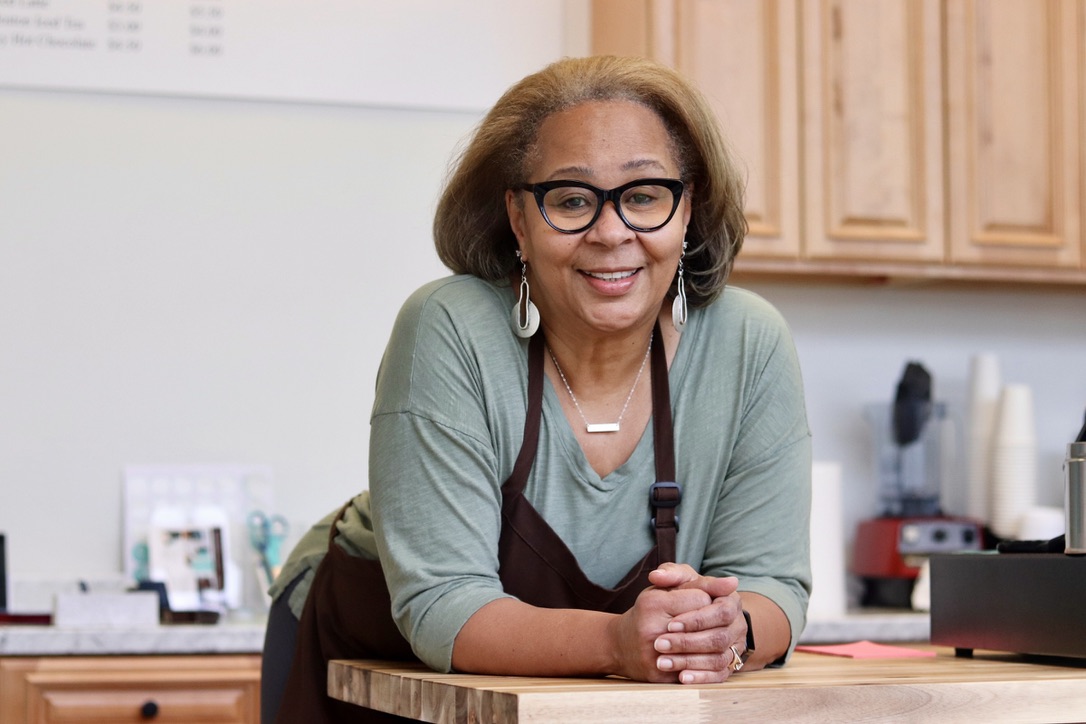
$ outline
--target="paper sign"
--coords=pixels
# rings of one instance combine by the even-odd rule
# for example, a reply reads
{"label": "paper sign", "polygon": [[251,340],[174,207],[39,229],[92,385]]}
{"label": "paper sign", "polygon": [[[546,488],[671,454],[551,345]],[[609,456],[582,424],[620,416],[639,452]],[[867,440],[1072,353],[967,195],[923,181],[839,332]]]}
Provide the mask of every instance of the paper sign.
{"label": "paper sign", "polygon": [[795,648],[796,651],[859,659],[932,657],[936,656],[936,651],[913,649],[874,643],[870,641],[861,641],[852,643],[833,645],[800,645]]}

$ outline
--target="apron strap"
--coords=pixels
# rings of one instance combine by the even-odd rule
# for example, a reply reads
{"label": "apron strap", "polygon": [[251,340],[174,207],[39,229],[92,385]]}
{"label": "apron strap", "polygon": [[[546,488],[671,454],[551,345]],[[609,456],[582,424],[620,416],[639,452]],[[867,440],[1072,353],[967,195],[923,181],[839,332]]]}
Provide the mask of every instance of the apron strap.
{"label": "apron strap", "polygon": [[530,337],[528,353],[528,369],[527,407],[522,444],[512,472],[502,488],[503,497],[519,494],[523,492],[536,455],[542,414],[542,402],[544,379],[544,334],[538,333]]}
{"label": "apron strap", "polygon": [[673,425],[666,353],[658,320],[654,328],[654,338],[659,341],[651,346],[652,366],[651,373],[653,405],[653,423],[656,475],[656,482],[650,487],[649,502],[653,512],[650,520],[659,548],[660,562],[674,562],[676,558],[676,543],[678,524],[676,508],[681,503],[682,493],[681,486],[675,481],[676,465],[673,432]]}

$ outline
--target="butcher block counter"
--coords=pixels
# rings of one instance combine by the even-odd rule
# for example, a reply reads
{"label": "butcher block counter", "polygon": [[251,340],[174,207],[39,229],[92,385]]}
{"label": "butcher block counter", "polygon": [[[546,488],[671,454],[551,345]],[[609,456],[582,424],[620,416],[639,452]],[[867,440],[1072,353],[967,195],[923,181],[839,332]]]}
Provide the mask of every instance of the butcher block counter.
{"label": "butcher block counter", "polygon": [[775,721],[779,722],[874,721],[1061,722],[1086,721],[1086,666],[1082,662],[1027,659],[1019,655],[977,652],[974,658],[957,658],[952,649],[937,648],[935,657],[892,659],[857,659],[797,652],[786,667],[739,674],[724,684],[705,686],[645,684],[619,679],[566,679],[438,674],[419,664],[366,661],[332,661],[329,668],[329,693],[338,699],[427,722],[562,723],[575,722],[616,723]]}

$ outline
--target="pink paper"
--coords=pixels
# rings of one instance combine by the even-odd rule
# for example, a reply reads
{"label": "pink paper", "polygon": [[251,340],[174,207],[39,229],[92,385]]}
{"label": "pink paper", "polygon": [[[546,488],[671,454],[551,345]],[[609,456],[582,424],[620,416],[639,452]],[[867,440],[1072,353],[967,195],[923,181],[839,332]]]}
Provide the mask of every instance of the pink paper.
{"label": "pink paper", "polygon": [[852,643],[835,645],[798,645],[795,650],[804,652],[852,658],[899,658],[934,657],[937,653],[932,650],[923,650],[913,649],[874,643],[866,640]]}

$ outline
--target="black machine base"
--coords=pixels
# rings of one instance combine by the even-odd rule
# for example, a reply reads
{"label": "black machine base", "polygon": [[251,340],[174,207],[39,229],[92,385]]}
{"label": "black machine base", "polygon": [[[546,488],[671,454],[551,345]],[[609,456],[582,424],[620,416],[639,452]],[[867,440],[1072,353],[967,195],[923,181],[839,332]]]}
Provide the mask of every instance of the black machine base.
{"label": "black machine base", "polygon": [[1086,658],[1086,557],[1073,557],[1058,553],[959,553],[931,555],[931,644],[955,647],[956,656],[971,656],[974,649],[1063,657]]}

